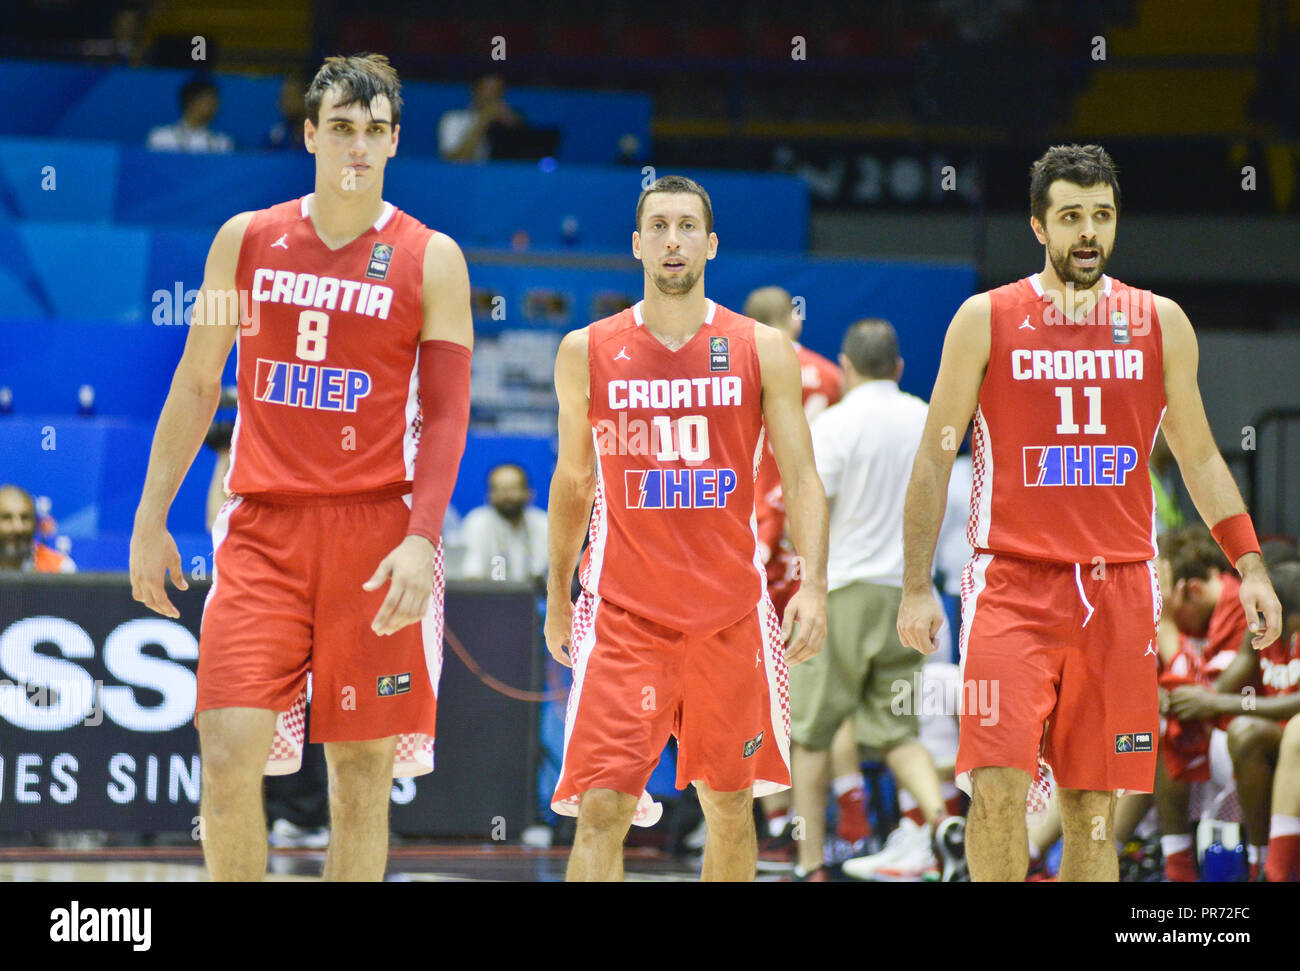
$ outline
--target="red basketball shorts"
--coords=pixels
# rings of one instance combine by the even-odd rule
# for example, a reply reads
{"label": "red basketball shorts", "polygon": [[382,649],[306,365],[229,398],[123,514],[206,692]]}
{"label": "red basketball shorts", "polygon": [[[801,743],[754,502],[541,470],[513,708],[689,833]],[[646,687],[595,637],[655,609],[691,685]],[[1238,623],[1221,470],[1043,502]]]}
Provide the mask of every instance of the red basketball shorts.
{"label": "red basketball shorts", "polygon": [[659,625],[584,591],[575,606],[571,645],[574,681],[568,701],[563,764],[551,807],[557,812],[575,816],[578,797],[588,789],[603,788],[640,796],[671,734],[678,739],[676,788],[701,780],[714,791],[752,790],[757,797],[790,787],[788,674],[776,614],[766,596],[746,617],[710,636],[693,636]]}
{"label": "red basketball shorts", "polygon": [[959,784],[969,792],[969,770],[989,766],[1014,767],[1035,774],[1041,752],[1060,787],[1085,790],[1152,791],[1159,729],[1155,627],[1160,610],[1160,595],[1154,565],[1148,562],[1076,565],[977,553],[964,570],[962,585],[962,636],[963,682],[959,748],[956,765]]}
{"label": "red basketball shorts", "polygon": [[432,770],[438,684],[442,661],[443,580],[442,549],[439,544],[433,594],[425,620],[381,638],[370,627],[390,587],[387,582],[374,592],[361,589],[384,557],[405,539],[410,510],[403,496],[359,501],[285,505],[237,496],[225,503],[214,525],[214,571],[201,625],[196,712],[227,707],[264,708],[280,713],[267,773],[295,772],[300,762],[308,673],[311,677],[311,742],[357,741],[399,736],[394,775],[417,775]]}

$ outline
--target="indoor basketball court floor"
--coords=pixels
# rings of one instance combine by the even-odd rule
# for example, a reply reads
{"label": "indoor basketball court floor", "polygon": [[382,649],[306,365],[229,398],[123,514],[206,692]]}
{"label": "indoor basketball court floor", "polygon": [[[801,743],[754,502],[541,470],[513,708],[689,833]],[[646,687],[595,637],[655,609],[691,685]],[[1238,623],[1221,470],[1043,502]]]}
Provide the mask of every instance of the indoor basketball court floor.
{"label": "indoor basketball court floor", "polygon": [[[0,848],[0,882],[196,882],[209,880],[199,847],[108,847],[90,850],[19,847]],[[386,882],[555,882],[563,879],[569,848],[537,849],[527,847],[483,844],[394,847],[390,852]],[[668,856],[654,849],[627,848],[625,859],[626,880],[633,882],[673,882],[698,880],[699,862]],[[267,879],[275,881],[319,881],[325,857],[322,850],[270,849]],[[759,881],[780,880],[780,875],[759,873]]]}

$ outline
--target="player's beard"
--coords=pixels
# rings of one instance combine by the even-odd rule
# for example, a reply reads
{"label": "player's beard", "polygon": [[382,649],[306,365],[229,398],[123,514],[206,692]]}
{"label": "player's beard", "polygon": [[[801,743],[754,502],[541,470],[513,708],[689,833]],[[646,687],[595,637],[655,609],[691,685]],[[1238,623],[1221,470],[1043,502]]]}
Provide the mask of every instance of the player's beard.
{"label": "player's beard", "polygon": [[689,292],[695,286],[700,276],[700,270],[688,268],[679,275],[673,276],[661,275],[657,273],[652,273],[652,280],[661,293],[668,295],[681,295]]}
{"label": "player's beard", "polygon": [[1071,261],[1071,252],[1080,247],[1073,245],[1064,250],[1055,250],[1048,248],[1049,259],[1055,272],[1062,283],[1071,284],[1077,289],[1087,289],[1092,287],[1104,273],[1114,248],[1112,243],[1112,251],[1105,251],[1098,245],[1087,247],[1098,250],[1097,266],[1086,270],[1076,267]]}

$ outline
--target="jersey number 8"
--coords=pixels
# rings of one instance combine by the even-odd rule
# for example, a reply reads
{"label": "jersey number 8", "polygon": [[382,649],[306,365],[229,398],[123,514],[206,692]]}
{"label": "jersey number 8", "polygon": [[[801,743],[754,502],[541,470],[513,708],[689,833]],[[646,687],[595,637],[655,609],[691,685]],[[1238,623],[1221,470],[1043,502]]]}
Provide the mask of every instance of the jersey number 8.
{"label": "jersey number 8", "polygon": [[303,310],[299,316],[296,356],[302,360],[318,362],[325,358],[329,320],[328,315],[323,312],[314,310]]}

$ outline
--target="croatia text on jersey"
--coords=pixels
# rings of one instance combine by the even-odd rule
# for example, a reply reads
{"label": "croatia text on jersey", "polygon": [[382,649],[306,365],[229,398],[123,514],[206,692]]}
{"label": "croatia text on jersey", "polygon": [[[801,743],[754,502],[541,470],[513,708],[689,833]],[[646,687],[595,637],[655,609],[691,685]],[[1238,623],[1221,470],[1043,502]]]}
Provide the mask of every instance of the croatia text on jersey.
{"label": "croatia text on jersey", "polygon": [[1137,467],[1139,455],[1135,447],[1124,445],[1049,445],[1045,446],[1024,446],[1023,452],[1024,486],[1124,486],[1128,473]]}
{"label": "croatia text on jersey", "polygon": [[625,474],[626,509],[706,509],[725,508],[729,496],[735,491],[738,481],[736,472],[729,468],[704,469],[700,468],[627,470]]}
{"label": "croatia text on jersey", "polygon": [[373,382],[367,371],[351,368],[329,367],[260,358],[257,361],[255,395],[257,401],[302,408],[348,412],[356,412],[359,400],[369,395]]}
{"label": "croatia text on jersey", "polygon": [[392,304],[393,290],[388,286],[280,269],[259,268],[254,272],[252,296],[258,302],[278,303],[334,311],[351,312],[384,320],[388,319]]}

